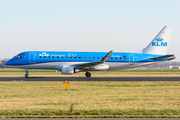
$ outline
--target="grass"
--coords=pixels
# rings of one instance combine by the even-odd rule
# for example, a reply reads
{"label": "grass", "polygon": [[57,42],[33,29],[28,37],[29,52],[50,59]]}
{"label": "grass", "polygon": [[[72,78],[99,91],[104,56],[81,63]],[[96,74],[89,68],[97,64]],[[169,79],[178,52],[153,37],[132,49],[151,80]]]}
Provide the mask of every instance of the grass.
{"label": "grass", "polygon": [[62,82],[57,81],[55,82],[0,82],[0,118],[9,117],[64,117],[92,117],[96,118],[101,117],[180,117],[180,82],[176,81],[170,82],[171,81],[165,82],[160,81],[156,82],[120,82],[116,81],[102,82],[95,81],[87,82],[70,82],[70,86],[67,90],[61,86],[63,86]]}

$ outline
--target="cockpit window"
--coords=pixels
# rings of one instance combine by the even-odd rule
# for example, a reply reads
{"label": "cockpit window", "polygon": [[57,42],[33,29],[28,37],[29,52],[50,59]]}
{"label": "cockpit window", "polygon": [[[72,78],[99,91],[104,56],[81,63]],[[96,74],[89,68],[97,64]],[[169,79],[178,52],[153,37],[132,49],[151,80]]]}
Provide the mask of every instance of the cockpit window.
{"label": "cockpit window", "polygon": [[18,55],[18,58],[22,58],[22,55]]}
{"label": "cockpit window", "polygon": [[16,58],[19,56],[17,55],[15,56],[13,57]]}
{"label": "cockpit window", "polygon": [[15,56],[13,57],[15,58],[22,58],[22,55],[17,55]]}

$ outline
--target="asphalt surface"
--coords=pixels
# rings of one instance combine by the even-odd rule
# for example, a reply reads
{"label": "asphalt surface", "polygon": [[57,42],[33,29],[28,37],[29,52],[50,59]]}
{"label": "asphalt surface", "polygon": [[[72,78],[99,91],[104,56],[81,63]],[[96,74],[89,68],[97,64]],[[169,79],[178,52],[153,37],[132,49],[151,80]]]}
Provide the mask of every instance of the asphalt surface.
{"label": "asphalt surface", "polygon": [[180,120],[180,118],[0,118],[2,120]]}
{"label": "asphalt surface", "polygon": [[0,81],[180,81],[180,77],[93,77],[89,78],[83,77],[31,77],[27,78],[19,77],[2,77],[1,76]]}

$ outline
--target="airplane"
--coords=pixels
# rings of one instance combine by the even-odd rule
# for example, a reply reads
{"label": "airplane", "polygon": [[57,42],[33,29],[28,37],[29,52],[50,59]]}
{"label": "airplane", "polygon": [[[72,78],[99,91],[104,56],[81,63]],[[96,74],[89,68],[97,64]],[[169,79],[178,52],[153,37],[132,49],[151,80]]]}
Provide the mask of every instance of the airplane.
{"label": "airplane", "polygon": [[174,66],[169,66],[170,69],[180,69],[180,67],[176,65]]}
{"label": "airplane", "polygon": [[175,58],[174,54],[167,55],[166,53],[169,45],[169,42],[172,30],[172,26],[165,26],[157,35],[148,45],[148,46],[139,52],[113,52],[113,50],[112,50],[108,52],[90,52],[58,51],[28,51],[20,53],[12,58],[4,64],[7,66],[14,68],[18,68],[22,69],[26,72],[25,77],[28,77],[28,70],[31,69],[50,69],[59,70],[64,74],[72,74],[80,72],[85,72],[85,76],[87,77],[91,77],[91,71],[113,70],[117,70],[128,69],[143,66],[157,63],[171,60],[175,59]]}

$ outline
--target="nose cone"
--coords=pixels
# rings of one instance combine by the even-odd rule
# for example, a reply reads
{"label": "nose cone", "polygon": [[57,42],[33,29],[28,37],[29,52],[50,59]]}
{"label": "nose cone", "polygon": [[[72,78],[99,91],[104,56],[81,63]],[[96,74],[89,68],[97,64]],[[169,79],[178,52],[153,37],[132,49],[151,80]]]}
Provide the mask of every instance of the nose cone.
{"label": "nose cone", "polygon": [[4,64],[7,65],[11,65],[12,61],[10,60],[9,60]]}

